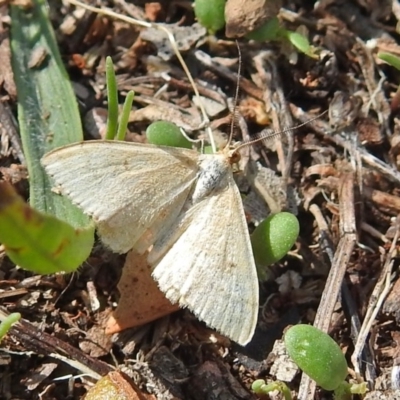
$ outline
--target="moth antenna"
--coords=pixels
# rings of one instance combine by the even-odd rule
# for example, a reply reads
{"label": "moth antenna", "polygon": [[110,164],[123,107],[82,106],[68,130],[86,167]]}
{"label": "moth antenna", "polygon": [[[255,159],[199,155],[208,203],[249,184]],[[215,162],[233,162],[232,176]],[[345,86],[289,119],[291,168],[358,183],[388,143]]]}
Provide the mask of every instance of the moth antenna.
{"label": "moth antenna", "polygon": [[236,119],[237,105],[239,96],[240,88],[240,80],[242,64],[242,57],[241,50],[239,44],[237,40],[235,40],[238,52],[238,64],[237,79],[233,104],[231,121],[230,128],[230,132],[228,142],[226,147],[227,147],[232,143],[234,131],[236,124]]}
{"label": "moth antenna", "polygon": [[310,119],[302,123],[292,127],[286,128],[282,130],[274,132],[275,131],[269,132],[265,134],[261,134],[258,138],[244,142],[238,146],[235,150],[236,152],[240,149],[258,142],[268,139],[268,140],[273,139],[285,133],[293,131],[308,124],[309,123],[314,121],[320,118],[329,111],[325,109],[325,111]]}
{"label": "moth antenna", "polygon": [[216,146],[210,125],[210,121],[206,112],[198,90],[193,78],[178,48],[174,35],[166,27],[153,23],[139,20],[119,14],[107,8],[97,8],[86,4],[78,0],[65,0],[69,3],[80,7],[100,15],[104,15],[110,17],[126,22],[133,25],[149,28],[154,28],[163,31],[167,36],[174,52],[191,85],[198,102],[198,106],[202,115],[203,121],[201,125],[205,128],[208,134],[211,146],[215,154],[216,150]]}

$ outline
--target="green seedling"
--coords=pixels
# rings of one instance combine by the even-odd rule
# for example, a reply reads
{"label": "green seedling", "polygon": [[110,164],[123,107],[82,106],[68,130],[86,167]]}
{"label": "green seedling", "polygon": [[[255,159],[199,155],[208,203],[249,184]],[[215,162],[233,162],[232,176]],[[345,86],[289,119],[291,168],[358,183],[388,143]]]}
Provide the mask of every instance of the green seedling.
{"label": "green seedling", "polygon": [[291,395],[290,390],[284,382],[276,381],[278,382],[273,382],[266,384],[264,380],[260,379],[259,379],[255,381],[254,381],[251,387],[251,388],[255,394],[260,395],[267,395],[272,392],[276,390],[280,392],[284,397],[285,400],[292,400],[292,396]]}
{"label": "green seedling", "polygon": [[284,340],[288,354],[301,370],[307,374],[312,379],[322,388],[329,391],[334,391],[336,400],[343,400],[350,399],[353,393],[363,394],[366,390],[366,385],[362,384],[352,385],[345,381],[348,374],[347,362],[340,348],[334,340],[327,334],[312,326],[303,324],[299,324],[292,327],[285,333]]}
{"label": "green seedling", "polygon": [[292,327],[285,334],[284,339],[287,350],[290,356],[296,364],[320,386],[326,390],[334,390],[343,382],[347,375],[347,362],[341,350],[334,340],[328,335],[320,330],[309,325],[298,324]]}
{"label": "green seedling", "polygon": [[192,148],[192,144],[183,134],[179,127],[173,123],[165,121],[157,121],[149,125],[146,131],[146,134],[148,142],[155,145],[162,145],[176,147],[188,148]]}
{"label": "green seedling", "polygon": [[194,9],[195,15],[200,24],[206,28],[210,34],[214,34],[225,26],[225,6],[226,0],[195,0],[194,5]]}
{"label": "green seedling", "polygon": [[108,140],[114,140],[117,132],[118,118],[118,112],[119,114],[118,105],[118,93],[117,84],[114,67],[111,57],[106,57],[106,71],[107,93],[108,106],[107,125],[106,136],[104,137]]}
{"label": "green seedling", "polygon": [[311,46],[307,38],[303,35],[297,32],[292,31],[288,30],[281,26],[278,18],[274,17],[265,23],[265,24],[251,32],[246,35],[247,38],[253,40],[261,42],[270,41],[287,41],[291,43],[296,49],[303,53],[312,58],[318,58],[318,57],[313,46]]}
{"label": "green seedling", "polygon": [[21,318],[21,314],[19,313],[13,313],[9,315],[0,323],[0,342],[8,332],[12,326],[13,325],[18,322]]}
{"label": "green seedling", "polygon": [[125,99],[125,100],[121,114],[119,117],[118,98],[118,93],[117,84],[114,67],[111,57],[106,57],[106,78],[107,86],[108,108],[106,139],[111,140],[123,140],[125,139],[129,116],[134,97],[134,91],[129,91]]}
{"label": "green seedling", "polygon": [[274,40],[278,40],[282,28],[281,28],[279,19],[276,16],[268,21],[260,27],[249,33],[246,36],[247,39],[254,40],[260,42],[270,41]]}
{"label": "green seedling", "polygon": [[312,58],[318,59],[318,54],[316,53],[316,49],[312,46],[311,46],[307,37],[297,32],[288,30],[284,30],[286,31],[282,31],[283,36],[298,50],[303,53]]}
{"label": "green seedling", "polygon": [[254,255],[257,266],[262,267],[268,266],[275,263],[285,256],[293,246],[299,234],[299,223],[297,219],[293,214],[286,212],[282,212],[271,215],[259,224],[252,234],[251,237],[251,241]]}

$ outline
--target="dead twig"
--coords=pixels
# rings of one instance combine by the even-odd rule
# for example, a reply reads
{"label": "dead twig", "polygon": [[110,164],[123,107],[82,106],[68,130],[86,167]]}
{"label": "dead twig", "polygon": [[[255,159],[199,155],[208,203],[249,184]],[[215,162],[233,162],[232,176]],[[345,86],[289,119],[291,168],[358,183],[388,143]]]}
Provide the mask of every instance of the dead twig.
{"label": "dead twig", "polygon": [[[339,186],[339,195],[340,229],[341,237],[335,253],[330,271],[317,313],[314,322],[314,326],[324,332],[328,332],[332,314],[342,286],[343,279],[355,245],[357,241],[354,201],[354,174],[351,172],[342,174]],[[303,374],[300,385],[298,398],[301,400],[306,400],[314,398],[315,384],[307,375]]]}
{"label": "dead twig", "polygon": [[[14,324],[8,334],[13,336],[24,346],[27,351],[31,351],[37,354],[45,355],[62,361],[68,364],[82,373],[87,375],[97,380],[113,370],[108,364],[91,357],[62,340],[48,334],[40,330],[30,323],[22,319],[18,323]],[[9,315],[0,308],[0,321],[2,321]]]}

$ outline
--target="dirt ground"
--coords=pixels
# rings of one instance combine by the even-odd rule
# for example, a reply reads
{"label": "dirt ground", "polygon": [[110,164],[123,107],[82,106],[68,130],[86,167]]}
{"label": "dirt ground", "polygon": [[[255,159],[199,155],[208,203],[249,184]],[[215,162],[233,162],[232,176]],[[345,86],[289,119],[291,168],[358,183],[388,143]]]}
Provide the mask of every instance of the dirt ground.
{"label": "dirt ground", "polygon": [[[286,381],[296,399],[332,399],[332,393],[315,387],[297,370],[284,354],[280,340],[286,327],[299,323],[314,324],[329,333],[339,344],[349,363],[349,380],[368,382],[368,399],[400,399],[398,375],[400,328],[400,282],[398,274],[397,242],[400,229],[400,178],[399,71],[377,58],[380,51],[400,56],[399,36],[400,6],[398,2],[366,0],[284,1],[278,15],[282,26],[307,36],[314,49],[313,57],[300,53],[284,39],[261,43],[239,37],[240,59],[235,39],[227,38],[223,28],[212,36],[196,23],[191,1],[132,2],[99,0],[91,5],[111,8],[116,13],[167,26],[175,34],[179,50],[189,68],[208,111],[217,143],[223,143],[229,131],[240,63],[239,95],[236,108],[235,141],[245,141],[259,137],[268,130],[279,131],[313,120],[292,131],[283,133],[278,141],[260,141],[245,149],[240,169],[258,165],[252,182],[243,174],[237,174],[250,232],[270,211],[289,210],[298,216],[301,235],[288,255],[268,269],[268,278],[260,282],[260,310],[254,339],[244,348],[208,328],[187,310],[178,310],[139,327],[129,328],[137,293],[117,285],[127,266],[124,255],[113,254],[97,240],[90,257],[75,274],[40,276],[17,268],[1,249],[0,258],[0,304],[3,311],[21,313],[24,322],[13,327],[0,346],[0,399],[82,399],[95,382],[94,376],[110,375],[122,392],[124,387],[120,380],[129,379],[136,393],[117,398],[159,399],[256,399],[250,388],[255,379]],[[164,33],[86,10],[63,1],[49,0],[49,12],[61,55],[76,93],[86,138],[104,138],[106,114],[105,58],[113,57],[121,105],[129,89],[136,93],[129,121],[128,140],[145,142],[145,129],[151,121],[168,120],[182,127],[194,138],[205,134],[197,129],[202,117],[194,102],[193,90]],[[1,1],[0,71],[1,98],[0,109],[0,180],[11,182],[25,200],[29,200],[29,186],[16,119],[18,102],[10,69],[10,28],[9,5]],[[103,329],[119,303],[118,325],[128,328],[108,336]],[[274,200],[267,208],[261,193]],[[281,399],[281,394],[274,393],[270,398]]]}

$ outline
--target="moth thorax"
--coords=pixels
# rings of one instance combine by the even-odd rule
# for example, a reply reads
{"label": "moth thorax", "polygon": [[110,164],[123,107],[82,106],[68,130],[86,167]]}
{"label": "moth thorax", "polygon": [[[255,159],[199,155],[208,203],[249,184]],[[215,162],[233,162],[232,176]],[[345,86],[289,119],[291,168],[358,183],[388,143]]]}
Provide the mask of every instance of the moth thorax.
{"label": "moth thorax", "polygon": [[197,203],[207,196],[211,195],[214,191],[218,191],[223,188],[226,184],[227,175],[230,171],[230,164],[227,158],[221,154],[216,154],[214,155],[204,155],[199,166],[199,171],[197,177],[196,184],[193,192],[192,199],[193,204]]}

